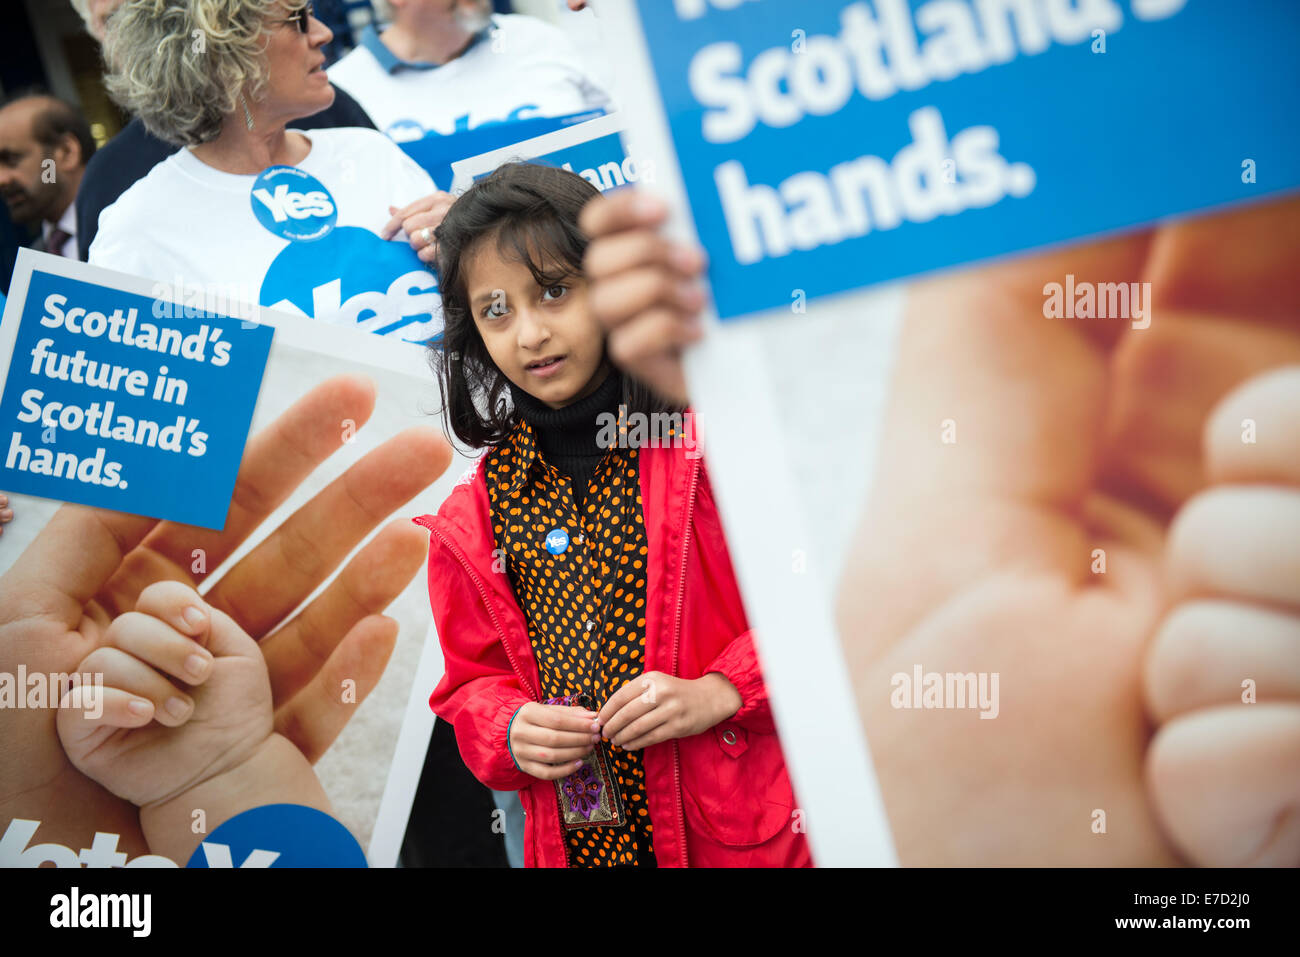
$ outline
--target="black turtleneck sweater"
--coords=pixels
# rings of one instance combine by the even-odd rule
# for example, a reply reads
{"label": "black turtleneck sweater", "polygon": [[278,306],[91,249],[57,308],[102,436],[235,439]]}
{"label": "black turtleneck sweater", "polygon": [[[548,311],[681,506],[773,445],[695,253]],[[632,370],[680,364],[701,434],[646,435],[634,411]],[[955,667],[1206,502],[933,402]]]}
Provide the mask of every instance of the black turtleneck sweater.
{"label": "black turtleneck sweater", "polygon": [[598,443],[601,426],[598,418],[603,412],[616,416],[622,397],[623,378],[617,370],[611,370],[594,393],[560,409],[551,408],[511,383],[510,391],[514,407],[532,429],[539,449],[545,461],[570,478],[579,504],[584,502],[590,480],[607,450]]}

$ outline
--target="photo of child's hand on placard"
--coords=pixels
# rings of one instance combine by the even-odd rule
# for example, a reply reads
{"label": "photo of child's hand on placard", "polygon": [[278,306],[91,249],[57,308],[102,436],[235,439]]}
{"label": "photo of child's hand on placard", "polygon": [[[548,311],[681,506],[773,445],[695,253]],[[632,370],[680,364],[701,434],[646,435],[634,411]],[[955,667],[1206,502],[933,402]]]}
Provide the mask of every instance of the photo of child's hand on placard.
{"label": "photo of child's hand on placard", "polygon": [[[1300,244],[1300,204],[1291,201],[1194,219],[1122,238],[955,274],[912,288],[874,489],[841,590],[841,630],[901,860],[912,864],[1294,864],[1300,861],[1300,828],[1282,812],[1294,801],[1300,764],[1300,685],[1295,679],[1300,633],[1300,457],[1300,326],[1292,285]],[[920,663],[926,672],[1001,672],[997,720],[973,720],[968,712],[916,711],[891,705],[891,677]],[[1113,319],[1046,319],[1044,286],[1068,275],[1079,282],[1150,282],[1150,327]],[[1259,684],[1259,703],[1244,703],[1248,678]],[[941,440],[945,419],[955,425],[955,442]]]}

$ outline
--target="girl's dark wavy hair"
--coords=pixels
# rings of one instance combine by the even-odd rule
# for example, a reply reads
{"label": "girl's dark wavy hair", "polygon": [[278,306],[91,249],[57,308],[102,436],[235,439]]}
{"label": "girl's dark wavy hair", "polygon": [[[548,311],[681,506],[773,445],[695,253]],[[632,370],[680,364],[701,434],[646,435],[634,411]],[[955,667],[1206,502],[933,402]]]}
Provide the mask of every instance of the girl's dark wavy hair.
{"label": "girl's dark wavy hair", "polygon": [[[437,263],[444,320],[443,338],[430,346],[430,360],[439,384],[443,417],[450,431],[472,450],[502,443],[519,419],[509,400],[509,381],[493,362],[478,331],[469,302],[464,261],[479,242],[494,236],[501,257],[525,264],[538,284],[545,287],[582,275],[582,261],[589,240],[577,226],[581,209],[599,191],[580,175],[540,164],[508,163],[476,183],[457,199],[435,231],[438,246]],[[629,413],[680,412],[682,407],[665,403],[645,386],[624,375],[622,401]]]}

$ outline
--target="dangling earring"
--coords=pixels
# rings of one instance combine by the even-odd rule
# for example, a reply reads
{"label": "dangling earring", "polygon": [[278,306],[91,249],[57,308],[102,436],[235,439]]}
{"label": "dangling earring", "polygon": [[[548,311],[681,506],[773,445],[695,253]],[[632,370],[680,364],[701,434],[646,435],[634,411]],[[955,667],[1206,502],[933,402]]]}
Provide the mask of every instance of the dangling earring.
{"label": "dangling earring", "polygon": [[253,118],[243,94],[240,94],[240,101],[244,112],[247,129],[251,132],[254,128],[254,122]]}

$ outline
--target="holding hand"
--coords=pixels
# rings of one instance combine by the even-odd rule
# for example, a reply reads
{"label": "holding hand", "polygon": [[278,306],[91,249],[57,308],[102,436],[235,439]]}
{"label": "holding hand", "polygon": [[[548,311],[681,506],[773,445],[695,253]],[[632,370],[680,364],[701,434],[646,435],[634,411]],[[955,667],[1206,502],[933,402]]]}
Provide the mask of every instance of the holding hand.
{"label": "holding hand", "polygon": [[289,803],[331,812],[327,797],[306,756],[291,742],[274,731],[273,697],[267,663],[257,643],[229,616],[205,602],[192,587],[168,580],[144,588],[134,611],[118,616],[107,628],[106,641],[79,664],[81,673],[102,674],[105,685],[102,706],[94,718],[69,706],[77,703],[69,691],[57,714],[58,733],[69,759],[78,770],[113,793],[141,807],[140,823],[151,850],[180,863],[190,859],[203,835],[191,826],[198,808],[213,827],[254,806]]}
{"label": "holding hand", "polygon": [[81,660],[78,672],[104,675],[103,712],[95,719],[65,704],[58,712],[57,727],[63,746],[74,766],[114,794],[140,806],[167,800],[242,763],[273,733],[272,697],[266,662],[256,642],[226,614],[208,605],[191,586],[167,580],[144,588],[133,611],[116,617],[107,629],[106,643]]}
{"label": "holding hand", "polygon": [[599,715],[604,737],[625,750],[637,750],[672,739],[688,737],[704,732],[737,712],[742,703],[739,693],[727,678],[719,673],[709,673],[697,679],[683,679],[657,672],[648,672],[629,681],[609,698]]}
{"label": "holding hand", "polygon": [[391,241],[399,232],[405,232],[408,240],[422,262],[430,265],[436,260],[437,247],[434,231],[442,221],[455,199],[449,192],[437,191],[402,208],[388,207],[392,217],[380,232],[380,238]]}
{"label": "holding hand", "polygon": [[591,240],[584,258],[584,270],[591,284],[588,301],[593,314],[608,332],[608,353],[615,363],[667,399],[686,404],[687,392],[681,359],[683,349],[703,336],[698,316],[705,300],[699,281],[706,263],[703,252],[674,243],[660,235],[659,228],[667,219],[667,208],[650,194],[629,188],[591,199],[582,212],[579,225]]}
{"label": "holding hand", "polygon": [[[1300,206],[1290,200],[1171,222],[1146,231],[946,274],[911,285],[872,495],[843,574],[838,620],[900,859],[906,864],[1269,864],[1300,862],[1300,675],[1297,671],[1297,448],[1300,372],[1275,370],[1300,361],[1294,285]],[[668,397],[685,400],[680,351],[691,339],[688,251],[656,235],[666,211],[631,189],[593,200],[583,212],[590,306],[609,332],[609,353],[624,369]],[[918,666],[961,674],[985,670],[1003,677],[1002,720],[986,722],[894,705],[891,679]],[[1069,275],[1092,285],[1147,283],[1149,324],[1045,317],[1045,289]],[[607,734],[627,748],[654,742],[614,712],[637,701],[630,685],[601,710]],[[940,438],[948,421],[960,426],[961,442]],[[1245,680],[1258,681],[1260,701],[1242,694]],[[1248,421],[1260,437],[1242,437]]]}
{"label": "holding hand", "polygon": [[568,776],[578,769],[600,739],[599,724],[595,723],[596,714],[580,707],[551,705],[529,702],[517,711],[510,727],[509,748],[516,764],[525,773],[543,780],[557,780]]}

